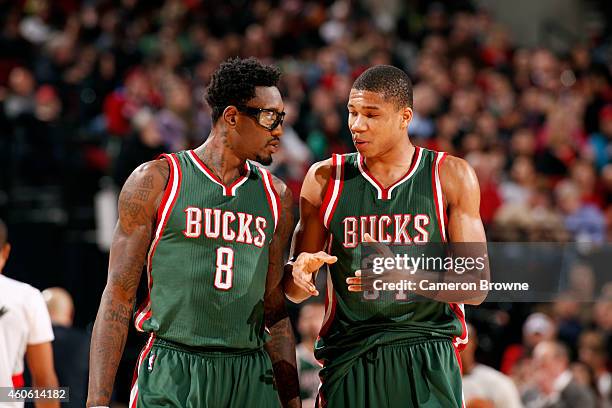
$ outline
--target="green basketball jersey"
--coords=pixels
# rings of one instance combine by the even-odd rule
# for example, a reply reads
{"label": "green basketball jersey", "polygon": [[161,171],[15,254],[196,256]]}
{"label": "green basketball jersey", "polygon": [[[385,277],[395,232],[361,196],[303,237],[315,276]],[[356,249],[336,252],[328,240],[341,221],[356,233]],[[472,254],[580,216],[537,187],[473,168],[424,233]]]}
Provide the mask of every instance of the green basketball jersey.
{"label": "green basketball jersey", "polygon": [[135,323],[138,330],[150,332],[163,339],[189,346],[240,349],[252,349],[261,347],[265,340],[264,309],[264,295],[268,266],[268,252],[280,211],[280,202],[268,171],[246,162],[246,175],[239,178],[230,186],[225,186],[191,150],[164,156],[171,169],[167,187],[158,211],[156,228],[147,261],[149,296],[136,315]]}
{"label": "green basketball jersey", "polygon": [[329,252],[339,258],[336,263],[329,265],[325,321],[315,348],[318,359],[326,362],[322,375],[330,372],[328,365],[351,360],[374,346],[421,337],[451,338],[456,346],[467,343],[467,336],[462,305],[430,301],[423,298],[412,302],[414,294],[382,292],[349,292],[345,280],[361,268],[361,251],[365,233],[369,233],[375,240],[392,245],[399,251],[417,250],[417,244],[446,241],[446,217],[438,167],[447,154],[416,147],[410,168],[404,176],[388,188],[384,188],[368,170],[359,154],[334,155],[332,175],[320,213],[321,220],[329,232]]}

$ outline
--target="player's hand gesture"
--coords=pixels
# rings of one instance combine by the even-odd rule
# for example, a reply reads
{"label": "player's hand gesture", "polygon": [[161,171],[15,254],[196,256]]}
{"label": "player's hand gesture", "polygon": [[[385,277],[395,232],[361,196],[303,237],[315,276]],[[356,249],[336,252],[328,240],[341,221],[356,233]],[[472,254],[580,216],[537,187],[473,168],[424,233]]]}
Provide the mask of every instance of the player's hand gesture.
{"label": "player's hand gesture", "polygon": [[365,290],[363,285],[362,283],[361,270],[357,270],[354,277],[350,277],[346,278],[346,282],[348,285],[348,291],[351,292],[360,292]]}
{"label": "player's hand gesture", "polygon": [[332,264],[337,261],[337,257],[330,255],[323,251],[320,251],[316,253],[301,252],[293,263],[292,273],[293,279],[295,284],[313,296],[317,296],[319,294],[313,282],[313,273],[317,272],[322,265],[327,264]]}
{"label": "player's hand gesture", "polygon": [[[367,290],[367,283],[362,275],[362,270],[357,270],[354,277],[350,277],[346,278],[346,282],[348,285],[348,292],[361,292]],[[393,257],[393,254],[389,247],[379,242],[372,237],[369,233],[365,233],[363,242],[367,243],[372,246],[379,256],[388,257]]]}

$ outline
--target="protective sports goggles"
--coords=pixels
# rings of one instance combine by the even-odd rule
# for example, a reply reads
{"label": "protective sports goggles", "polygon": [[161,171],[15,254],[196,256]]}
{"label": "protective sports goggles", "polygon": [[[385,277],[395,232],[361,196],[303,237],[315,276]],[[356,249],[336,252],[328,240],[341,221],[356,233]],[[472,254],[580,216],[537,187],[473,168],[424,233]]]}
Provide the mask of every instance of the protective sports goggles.
{"label": "protective sports goggles", "polygon": [[249,107],[240,105],[241,106],[236,106],[238,110],[246,114],[256,120],[258,124],[269,131],[271,131],[283,123],[285,115],[285,112],[280,112],[270,109]]}

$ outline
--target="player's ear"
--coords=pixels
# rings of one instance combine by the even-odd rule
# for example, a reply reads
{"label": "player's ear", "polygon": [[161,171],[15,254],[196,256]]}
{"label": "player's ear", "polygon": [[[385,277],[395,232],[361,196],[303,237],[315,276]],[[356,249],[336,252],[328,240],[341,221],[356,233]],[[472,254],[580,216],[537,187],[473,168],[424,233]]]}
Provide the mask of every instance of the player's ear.
{"label": "player's ear", "polygon": [[238,111],[236,107],[232,105],[230,105],[225,108],[222,115],[223,119],[229,127],[235,127],[237,122],[237,117]]}
{"label": "player's ear", "polygon": [[403,129],[407,129],[411,120],[413,116],[413,112],[412,108],[408,107],[406,107],[402,109],[402,117],[401,128]]}

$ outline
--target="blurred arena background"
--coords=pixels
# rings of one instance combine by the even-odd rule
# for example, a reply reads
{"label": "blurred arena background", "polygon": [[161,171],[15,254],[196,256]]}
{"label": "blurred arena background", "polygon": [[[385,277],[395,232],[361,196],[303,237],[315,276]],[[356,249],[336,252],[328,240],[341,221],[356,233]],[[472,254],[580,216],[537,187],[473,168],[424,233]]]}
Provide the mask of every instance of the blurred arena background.
{"label": "blurred arena background", "polygon": [[[482,193],[481,215],[491,241],[610,242],[612,231],[612,3],[604,0],[427,1],[423,0],[236,0],[216,1],[188,0],[0,0],[0,216],[8,225],[13,252],[4,274],[42,289],[57,286],[65,288],[74,300],[74,328],[89,333],[106,279],[109,245],[116,217],[116,194],[135,166],[159,154],[194,147],[204,141],[211,127],[209,112],[202,93],[218,63],[231,56],[254,56],[282,68],[281,90],[287,114],[281,148],[271,170],[286,182],[297,197],[304,174],[313,161],[354,150],[347,124],[346,102],[353,79],[372,64],[391,64],[405,69],[414,81],[415,114],[408,133],[415,144],[467,158],[478,174]],[[535,383],[538,372],[530,367],[530,352],[541,339],[558,339],[569,347],[571,364],[576,377],[593,391],[602,407],[610,403],[612,334],[612,268],[602,278],[587,264],[573,272],[574,289],[597,301],[579,302],[569,294],[551,303],[486,303],[476,308],[467,307],[467,319],[479,331],[476,360],[506,373],[522,393]],[[315,304],[306,308],[290,305],[295,326],[305,343],[299,347],[305,388],[317,389],[316,367],[308,351],[322,319],[323,308]],[[134,363],[145,338],[131,331],[117,379],[115,401],[126,404]],[[484,397],[474,401],[473,407],[500,406]]]}

